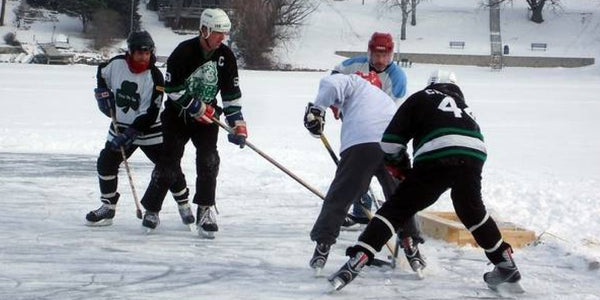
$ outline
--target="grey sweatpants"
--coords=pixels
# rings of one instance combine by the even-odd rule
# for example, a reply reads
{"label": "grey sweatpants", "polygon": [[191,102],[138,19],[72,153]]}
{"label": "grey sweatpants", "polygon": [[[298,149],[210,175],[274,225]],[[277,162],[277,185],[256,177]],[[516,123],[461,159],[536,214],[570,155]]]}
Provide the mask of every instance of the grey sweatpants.
{"label": "grey sweatpants", "polygon": [[[391,177],[384,168],[383,159],[384,154],[378,143],[365,143],[352,146],[341,153],[339,162],[334,179],[331,184],[326,196],[319,215],[310,233],[311,239],[317,243],[334,244],[338,236],[345,217],[354,199],[361,197],[368,189],[370,183],[373,176],[376,174],[384,190],[386,198],[394,193],[395,185]],[[418,236],[418,230],[415,223],[411,221],[405,233],[414,236]]]}

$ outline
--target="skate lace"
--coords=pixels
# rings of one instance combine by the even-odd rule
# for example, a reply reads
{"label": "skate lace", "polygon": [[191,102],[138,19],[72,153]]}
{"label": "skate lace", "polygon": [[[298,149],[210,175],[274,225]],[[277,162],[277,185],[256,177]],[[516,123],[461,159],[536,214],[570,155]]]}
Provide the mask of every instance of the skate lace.
{"label": "skate lace", "polygon": [[149,213],[147,214],[146,214],[145,218],[147,221],[155,223],[158,222],[158,214]]}
{"label": "skate lace", "polygon": [[202,213],[202,215],[200,219],[200,224],[215,224],[216,222],[216,216],[213,211],[209,208],[206,208]]}
{"label": "skate lace", "polygon": [[94,211],[94,213],[95,215],[100,216],[105,215],[109,213],[111,209],[114,209],[112,205],[106,204],[102,204],[102,206]]}
{"label": "skate lace", "polygon": [[192,215],[192,212],[189,203],[185,203],[185,204],[178,205],[179,212],[181,216],[188,216]]}

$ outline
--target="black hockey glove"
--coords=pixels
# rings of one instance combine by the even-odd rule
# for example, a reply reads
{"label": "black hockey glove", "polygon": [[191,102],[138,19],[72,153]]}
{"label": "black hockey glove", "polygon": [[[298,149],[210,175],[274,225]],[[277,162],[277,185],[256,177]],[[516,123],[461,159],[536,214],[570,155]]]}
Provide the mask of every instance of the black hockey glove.
{"label": "black hockey glove", "polygon": [[112,139],[111,144],[111,150],[116,151],[120,151],[121,146],[122,148],[126,150],[130,147],[139,134],[139,132],[135,129],[131,127],[129,127],[122,133],[121,133]]}
{"label": "black hockey glove", "polygon": [[110,112],[110,110],[115,111],[115,102],[114,95],[110,89],[106,88],[95,88],[94,91],[95,97],[97,101],[99,110],[104,114],[109,117],[111,117]]}
{"label": "black hockey glove", "polygon": [[323,132],[324,127],[325,123],[325,111],[320,108],[309,102],[306,108],[304,118],[304,126],[314,137],[319,138]]}
{"label": "black hockey glove", "polygon": [[400,153],[394,154],[390,154],[386,153],[384,157],[384,161],[386,170],[395,178],[403,181],[407,173],[411,168],[411,161],[409,156],[406,151],[401,151]]}

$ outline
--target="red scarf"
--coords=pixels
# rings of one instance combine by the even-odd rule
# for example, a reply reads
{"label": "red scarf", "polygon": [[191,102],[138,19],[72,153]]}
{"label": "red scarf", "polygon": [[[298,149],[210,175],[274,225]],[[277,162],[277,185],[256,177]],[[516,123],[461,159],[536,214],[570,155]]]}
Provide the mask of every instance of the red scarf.
{"label": "red scarf", "polygon": [[132,73],[137,74],[146,71],[149,67],[149,62],[135,62],[129,54],[127,53],[125,57],[125,59],[129,68],[129,69]]}

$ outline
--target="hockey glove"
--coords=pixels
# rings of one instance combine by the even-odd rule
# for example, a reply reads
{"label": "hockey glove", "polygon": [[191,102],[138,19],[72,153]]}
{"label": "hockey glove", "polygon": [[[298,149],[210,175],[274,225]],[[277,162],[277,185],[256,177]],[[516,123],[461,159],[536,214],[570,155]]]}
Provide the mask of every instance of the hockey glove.
{"label": "hockey glove", "polygon": [[213,106],[205,104],[205,103],[195,98],[191,103],[187,110],[190,115],[197,121],[204,124],[209,124],[213,123],[212,118],[215,114],[215,109]]}
{"label": "hockey glove", "polygon": [[309,102],[306,108],[304,118],[304,126],[314,137],[319,138],[323,132],[324,127],[325,123],[325,111],[319,107],[314,105],[314,104]]}
{"label": "hockey glove", "polygon": [[113,92],[110,89],[106,88],[95,88],[94,91],[95,97],[97,101],[99,110],[104,114],[109,117],[111,117],[110,113],[111,109],[114,113],[115,109],[115,101]]}
{"label": "hockey glove", "polygon": [[111,150],[116,151],[120,151],[121,147],[126,150],[130,147],[139,134],[139,132],[135,129],[131,127],[129,127],[122,133],[121,133],[112,139],[111,144]]}
{"label": "hockey glove", "polygon": [[386,169],[390,175],[402,181],[405,179],[406,173],[410,170],[411,166],[410,158],[405,150],[401,152],[393,155],[391,154],[385,154],[384,159]]}
{"label": "hockey glove", "polygon": [[233,130],[235,134],[228,134],[228,140],[232,143],[240,146],[240,148],[244,148],[247,136],[247,130],[246,123],[243,119],[243,116],[240,110],[236,112],[225,116],[228,124]]}

